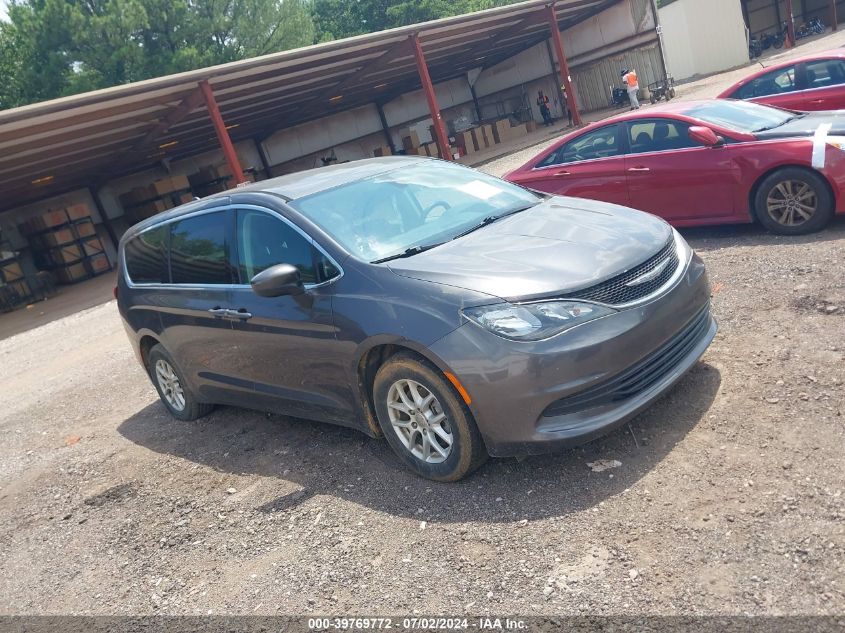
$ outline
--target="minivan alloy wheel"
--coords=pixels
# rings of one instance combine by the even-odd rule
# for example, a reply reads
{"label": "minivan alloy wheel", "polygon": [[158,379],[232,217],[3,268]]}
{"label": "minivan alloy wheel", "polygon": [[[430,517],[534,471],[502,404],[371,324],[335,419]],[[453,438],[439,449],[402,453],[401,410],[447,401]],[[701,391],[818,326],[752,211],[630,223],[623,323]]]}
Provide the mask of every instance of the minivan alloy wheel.
{"label": "minivan alloy wheel", "polygon": [[402,379],[393,383],[388,391],[387,405],[391,426],[407,450],[421,461],[434,464],[441,463],[447,459],[452,450],[453,438],[449,421],[437,397],[422,384],[410,379]]}
{"label": "minivan alloy wheel", "polygon": [[776,185],[769,193],[767,200],[767,212],[775,222],[784,226],[797,226],[810,220],[816,212],[818,204],[817,196],[812,186],[804,182],[792,180],[784,180]]}
{"label": "minivan alloy wheel", "polygon": [[176,410],[181,411],[185,410],[186,401],[182,386],[176,373],[170,363],[163,359],[157,359],[155,366],[155,376],[161,391],[168,404]]}

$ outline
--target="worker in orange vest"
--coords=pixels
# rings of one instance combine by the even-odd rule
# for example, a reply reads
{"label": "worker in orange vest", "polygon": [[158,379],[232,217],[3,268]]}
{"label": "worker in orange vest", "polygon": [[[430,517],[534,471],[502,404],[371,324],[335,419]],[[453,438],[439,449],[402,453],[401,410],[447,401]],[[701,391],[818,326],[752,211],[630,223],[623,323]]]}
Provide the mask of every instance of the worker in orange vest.
{"label": "worker in orange vest", "polygon": [[553,125],[553,120],[551,116],[548,97],[544,95],[543,90],[538,90],[538,97],[536,101],[540,112],[543,119],[544,125],[548,126]]}
{"label": "worker in orange vest", "polygon": [[638,96],[639,88],[638,79],[635,70],[622,69],[622,81],[628,92],[631,105],[631,110],[639,109],[640,107]]}

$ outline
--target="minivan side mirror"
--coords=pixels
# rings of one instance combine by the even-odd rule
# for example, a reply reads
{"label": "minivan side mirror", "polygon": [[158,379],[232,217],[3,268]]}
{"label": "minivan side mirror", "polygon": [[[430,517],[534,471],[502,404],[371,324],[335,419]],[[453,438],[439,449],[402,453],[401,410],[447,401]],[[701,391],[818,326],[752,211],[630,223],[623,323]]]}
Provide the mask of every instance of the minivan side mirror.
{"label": "minivan side mirror", "polygon": [[688,134],[691,139],[708,147],[715,147],[724,144],[724,139],[716,134],[713,130],[708,127],[702,126],[691,126],[688,130]]}
{"label": "minivan side mirror", "polygon": [[277,297],[287,295],[298,295],[304,293],[304,288],[299,270],[295,266],[283,263],[271,267],[254,276],[250,283],[254,292],[260,296],[267,297]]}

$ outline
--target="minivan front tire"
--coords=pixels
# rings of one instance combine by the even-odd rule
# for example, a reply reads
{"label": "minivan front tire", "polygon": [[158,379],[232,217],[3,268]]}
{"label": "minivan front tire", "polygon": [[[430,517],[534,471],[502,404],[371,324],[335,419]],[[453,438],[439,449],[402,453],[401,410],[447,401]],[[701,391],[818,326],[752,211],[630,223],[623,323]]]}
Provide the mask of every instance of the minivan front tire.
{"label": "minivan front tire", "polygon": [[409,353],[401,353],[389,358],[376,374],[373,387],[373,398],[379,424],[391,448],[408,468],[422,477],[443,482],[457,481],[475,470],[486,461],[488,454],[471,412],[454,389],[435,366]]}
{"label": "minivan front tire", "polygon": [[161,400],[172,416],[182,421],[191,421],[203,417],[212,411],[214,407],[210,404],[198,402],[196,397],[191,391],[184,379],[183,374],[176,364],[161,344],[157,344],[151,348],[148,357],[148,369],[150,377],[158,393]]}

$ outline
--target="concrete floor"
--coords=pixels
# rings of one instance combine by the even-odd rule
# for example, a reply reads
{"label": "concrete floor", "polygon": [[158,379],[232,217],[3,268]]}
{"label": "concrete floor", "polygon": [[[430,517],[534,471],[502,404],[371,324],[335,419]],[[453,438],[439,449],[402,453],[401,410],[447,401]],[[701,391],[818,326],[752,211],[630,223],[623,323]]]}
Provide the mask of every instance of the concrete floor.
{"label": "concrete floor", "polygon": [[57,294],[52,298],[36,302],[4,314],[0,314],[0,341],[15,335],[41,326],[62,318],[100,305],[112,299],[115,282],[115,272],[110,272],[81,283],[69,286],[57,286]]}

